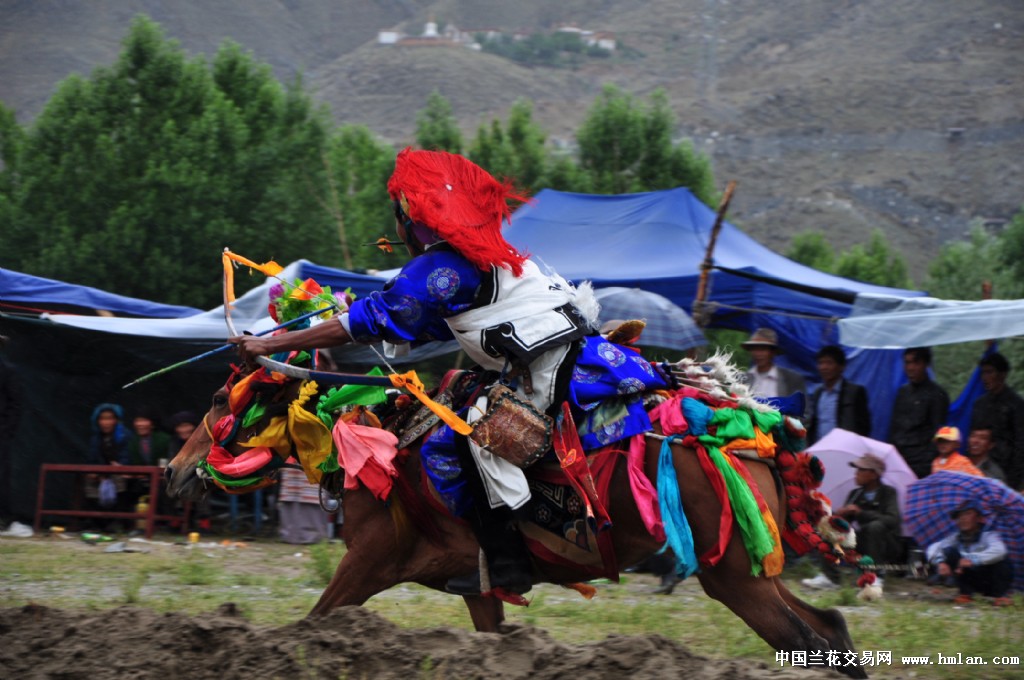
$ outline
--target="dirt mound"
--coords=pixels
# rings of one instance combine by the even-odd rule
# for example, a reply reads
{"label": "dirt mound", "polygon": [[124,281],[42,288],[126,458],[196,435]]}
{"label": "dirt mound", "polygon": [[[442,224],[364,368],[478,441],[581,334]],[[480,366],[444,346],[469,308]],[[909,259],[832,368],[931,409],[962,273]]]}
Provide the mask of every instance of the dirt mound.
{"label": "dirt mound", "polygon": [[545,632],[531,627],[517,628],[503,635],[474,633],[452,628],[405,630],[360,607],[345,607],[318,621],[303,620],[276,629],[249,624],[229,602],[207,617],[197,617],[126,607],[100,612],[73,612],[32,605],[0,610],[0,677],[106,680],[116,678],[177,678],[231,680],[235,678],[486,678],[490,680],[529,678],[540,680],[578,676],[590,679],[615,678],[800,678],[827,677],[820,673],[739,661],[718,661],[694,655],[678,644],[659,635],[611,636],[599,643],[567,645],[556,642]]}

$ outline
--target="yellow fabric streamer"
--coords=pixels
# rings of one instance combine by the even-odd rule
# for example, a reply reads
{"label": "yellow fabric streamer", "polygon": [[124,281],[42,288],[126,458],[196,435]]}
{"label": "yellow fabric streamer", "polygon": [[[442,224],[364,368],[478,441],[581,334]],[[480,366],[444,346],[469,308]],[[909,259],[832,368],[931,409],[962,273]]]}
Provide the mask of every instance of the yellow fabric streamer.
{"label": "yellow fabric streamer", "polygon": [[243,442],[239,441],[239,445],[247,447],[257,447],[264,446],[272,449],[279,455],[286,459],[291,455],[292,445],[289,439],[288,426],[288,419],[283,415],[272,418],[268,424],[259,434]]}
{"label": "yellow fabric streamer", "polygon": [[425,393],[423,384],[419,379],[415,371],[410,371],[404,374],[392,374],[388,377],[396,388],[405,389],[420,401],[456,432],[463,435],[468,435],[473,431],[472,427],[447,407],[434,401]]}
{"label": "yellow fabric streamer", "polygon": [[324,472],[319,467],[332,451],[332,437],[330,429],[314,414],[303,407],[318,388],[316,382],[308,381],[302,385],[298,397],[289,405],[288,414],[289,431],[295,450],[295,454],[301,463],[310,484],[318,484]]}

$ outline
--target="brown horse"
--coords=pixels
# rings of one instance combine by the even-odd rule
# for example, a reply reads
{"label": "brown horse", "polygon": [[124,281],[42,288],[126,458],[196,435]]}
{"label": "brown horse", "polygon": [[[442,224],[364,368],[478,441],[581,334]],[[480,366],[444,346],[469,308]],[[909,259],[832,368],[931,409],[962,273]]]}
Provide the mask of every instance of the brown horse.
{"label": "brown horse", "polygon": [[[442,538],[427,537],[408,523],[394,520],[395,502],[390,508],[362,486],[344,492],[345,520],[341,534],[348,548],[331,581],[309,615],[322,615],[341,605],[360,605],[373,596],[402,582],[412,582],[443,591],[446,581],[478,568],[479,543],[466,525],[424,503]],[[794,596],[779,577],[751,576],[751,561],[738,533],[734,532],[722,559],[715,567],[703,569],[697,577],[706,593],[729,608],[773,648],[780,651],[839,652],[855,651],[843,617],[835,609],[821,610]],[[672,459],[678,478],[684,511],[690,523],[697,554],[703,554],[718,541],[721,505],[693,450],[673,444]],[[624,460],[618,461],[607,498],[603,499],[614,524],[610,530],[618,565],[637,564],[662,548],[646,529],[633,498]],[[168,491],[171,496],[197,500],[206,493],[205,483],[196,473],[196,465],[212,447],[209,427],[199,427],[167,468]],[[464,598],[477,631],[498,632],[504,617],[502,601],[492,597],[468,596]],[[779,527],[785,526],[785,503],[771,469],[761,462],[747,465]],[[565,584],[589,580],[594,576],[577,569],[535,561],[533,581]],[[423,473],[417,441],[398,469],[408,489],[421,490]],[[218,391],[204,420],[211,425],[229,412],[227,391]],[[660,441],[649,439],[644,472],[656,486]],[[867,677],[860,665],[838,668],[853,677]],[[294,384],[281,390],[294,393]]]}

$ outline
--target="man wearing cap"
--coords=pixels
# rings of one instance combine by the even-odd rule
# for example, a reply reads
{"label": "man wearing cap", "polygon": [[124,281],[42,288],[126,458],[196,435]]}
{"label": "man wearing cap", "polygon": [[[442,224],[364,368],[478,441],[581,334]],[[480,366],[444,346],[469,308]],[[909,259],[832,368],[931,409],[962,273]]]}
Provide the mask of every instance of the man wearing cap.
{"label": "man wearing cap", "polygon": [[776,365],[775,358],[780,352],[777,335],[774,330],[767,328],[759,328],[740,346],[750,354],[753,364],[747,372],[747,381],[754,396],[768,398],[785,397],[797,392],[805,392],[806,388],[804,379],[799,373]]}
{"label": "man wearing cap", "polygon": [[[848,495],[843,505],[832,513],[854,524],[857,552],[871,557],[876,565],[892,564],[901,561],[903,548],[900,533],[901,518],[896,489],[881,482],[886,467],[885,462],[874,454],[866,453],[848,465],[855,468],[855,482],[857,486]],[[815,577],[802,580],[803,585],[813,588],[834,588],[839,582],[840,572],[832,563],[822,562],[822,573]]]}
{"label": "man wearing cap", "polygon": [[887,466],[878,455],[867,453],[849,464],[855,469],[856,488],[850,492],[843,506],[833,513],[855,524],[858,552],[872,557],[876,564],[894,563],[901,559],[900,524],[901,520],[896,489],[881,482]]}
{"label": "man wearing cap", "polygon": [[992,603],[997,606],[1007,606],[1013,603],[1008,596],[1013,577],[1013,567],[1009,560],[1007,548],[998,532],[985,530],[983,510],[977,502],[969,500],[964,502],[951,512],[950,516],[956,523],[958,531],[928,546],[925,553],[929,563],[935,567],[938,575],[943,578],[954,578],[960,592],[953,601],[959,604],[970,603],[976,593],[996,598]]}
{"label": "man wearing cap", "polygon": [[959,453],[961,438],[959,428],[951,426],[944,426],[939,429],[934,436],[935,445],[938,452],[932,463],[931,473],[943,471],[963,473],[975,476],[985,476],[982,472],[972,464],[968,458]]}

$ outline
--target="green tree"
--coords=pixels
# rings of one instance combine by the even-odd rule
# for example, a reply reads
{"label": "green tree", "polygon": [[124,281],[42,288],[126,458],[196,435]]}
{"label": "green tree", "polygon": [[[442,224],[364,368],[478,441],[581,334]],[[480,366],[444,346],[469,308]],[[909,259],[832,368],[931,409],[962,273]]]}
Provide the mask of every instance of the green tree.
{"label": "green tree", "polygon": [[469,158],[496,176],[514,179],[517,186],[534,192],[543,188],[548,161],[548,154],[545,148],[546,133],[533,120],[533,105],[529,100],[521,99],[516,101],[510,109],[507,123],[505,127],[495,118],[489,127],[481,125],[469,151]]}
{"label": "green tree", "polygon": [[365,245],[383,237],[394,239],[394,214],[387,191],[387,180],[394,169],[395,153],[390,146],[380,141],[364,126],[342,126],[332,137],[328,156],[330,193],[324,206],[333,217],[346,251],[343,261],[345,268],[359,270],[389,268],[396,266],[396,261],[377,248]]}
{"label": "green tree", "polygon": [[[17,123],[14,111],[0,104],[0,224],[12,230],[17,223],[15,196],[18,190],[19,180],[19,161],[24,142],[24,131]],[[6,257],[0,252],[0,265],[9,257],[14,258],[16,254],[7,252]]]}
{"label": "green tree", "polygon": [[613,85],[606,85],[590,110],[577,133],[579,147],[580,189],[598,193],[621,193],[656,190],[686,186],[701,200],[710,206],[716,204],[713,175],[708,158],[694,152],[689,142],[675,143],[672,139],[675,123],[665,92],[659,89],[652,95],[649,107],[637,102],[632,95],[623,92]]}
{"label": "green tree", "polygon": [[820,232],[805,232],[794,236],[791,246],[786,255],[789,259],[824,272],[832,272],[835,265],[835,251],[831,245]]}
{"label": "green tree", "polygon": [[[952,242],[943,246],[938,256],[930,263],[926,289],[931,296],[951,300],[981,300],[985,284],[991,285],[992,295],[998,299],[1016,299],[1024,296],[1024,284],[1012,267],[1004,266],[1008,239],[1012,241],[1011,230],[1018,220],[1024,221],[1024,212],[1017,215],[1009,230],[1000,235],[990,233],[978,225],[973,228],[968,240]],[[938,382],[948,389],[952,397],[958,393],[966,383],[986,347],[984,342],[968,342],[935,347],[933,364]],[[1018,341],[1001,340],[1000,349],[1014,367],[1024,366],[1024,349]],[[1024,387],[1024,378],[1021,371],[1010,371],[1009,382],[1017,389]]]}
{"label": "green tree", "polygon": [[1002,246],[1000,259],[1010,271],[1017,282],[1024,284],[1024,205],[1021,210],[1014,216],[1003,232],[1001,240]]}
{"label": "green tree", "polygon": [[287,89],[235,45],[226,43],[210,65],[203,58],[187,59],[177,42],[166,40],[156,24],[142,16],[133,23],[117,63],[97,70],[88,78],[72,77],[62,83],[26,136],[18,167],[21,182],[12,194],[17,209],[0,231],[3,263],[34,273],[162,301],[208,307],[220,300],[216,285],[220,249],[225,246],[254,259],[290,261],[314,252],[321,263],[338,262],[341,252],[329,215],[318,203],[327,192],[322,158],[329,130],[325,111],[314,108],[298,82]]}
{"label": "green tree", "polygon": [[429,95],[425,108],[418,113],[417,118],[416,140],[418,145],[421,149],[434,150],[442,150],[454,153],[461,153],[463,143],[457,120],[454,115],[450,102],[436,90]]}
{"label": "green tree", "polygon": [[905,259],[891,248],[882,231],[875,229],[867,245],[856,245],[839,256],[834,273],[840,276],[874,284],[899,288],[908,288],[912,287]]}

